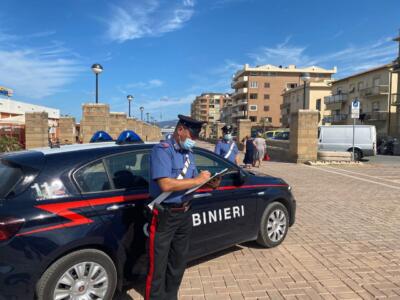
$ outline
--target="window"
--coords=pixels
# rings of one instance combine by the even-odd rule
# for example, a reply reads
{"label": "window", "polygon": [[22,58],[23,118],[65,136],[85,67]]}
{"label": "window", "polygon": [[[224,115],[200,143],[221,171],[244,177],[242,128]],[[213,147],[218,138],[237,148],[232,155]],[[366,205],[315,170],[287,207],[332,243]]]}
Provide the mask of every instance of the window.
{"label": "window", "polygon": [[209,105],[209,108],[214,108],[214,105]]}
{"label": "window", "polygon": [[270,88],[270,83],[269,82],[265,82],[264,84],[264,88]]}
{"label": "window", "polygon": [[109,157],[104,160],[108,171],[112,180],[115,189],[135,189],[133,190],[147,189],[148,187],[150,163],[150,153],[146,152],[141,152],[131,152],[117,155]]}
{"label": "window", "polygon": [[255,116],[251,116],[249,117],[251,122],[257,122],[257,117]]}
{"label": "window", "polygon": [[258,88],[258,82],[254,81],[251,81],[250,84],[250,88]]}
{"label": "window", "polygon": [[292,89],[292,88],[296,88],[297,87],[297,83],[287,83],[287,88]]}
{"label": "window", "polygon": [[270,99],[270,95],[268,94],[264,94],[264,100],[266,100]]}
{"label": "window", "polygon": [[[202,170],[208,170],[213,174],[221,171],[226,168],[230,169],[234,169],[234,167],[221,159],[213,157],[207,154],[202,153],[195,150],[195,153],[194,153],[197,170],[200,172]],[[240,179],[236,172],[231,172],[223,176],[221,184],[223,186],[240,184],[236,182]]]}
{"label": "window", "polygon": [[362,90],[364,86],[364,82],[358,82],[358,91]]}
{"label": "window", "polygon": [[378,77],[376,78],[374,78],[373,81],[373,86],[379,86],[380,84],[380,78]]}
{"label": "window", "polygon": [[249,108],[250,111],[257,111],[257,105],[250,105]]}
{"label": "window", "polygon": [[372,105],[372,111],[375,112],[379,111],[380,109],[379,101],[375,101],[377,102],[373,102]]}
{"label": "window", "polygon": [[316,109],[319,111],[321,111],[321,99],[317,99],[316,102]]}
{"label": "window", "polygon": [[269,111],[270,107],[268,106],[264,106],[264,111]]}
{"label": "window", "polygon": [[23,177],[23,173],[21,169],[13,167],[6,165],[1,162],[0,163],[0,178],[2,179],[0,182],[0,198],[4,198],[8,196],[8,195],[22,178]]}
{"label": "window", "polygon": [[250,99],[257,99],[258,98],[258,94],[256,93],[251,93],[250,95]]}
{"label": "window", "polygon": [[111,186],[106,172],[102,161],[101,160],[92,163],[84,167],[77,171],[74,177],[82,192],[88,193],[89,192],[97,192],[110,190]]}

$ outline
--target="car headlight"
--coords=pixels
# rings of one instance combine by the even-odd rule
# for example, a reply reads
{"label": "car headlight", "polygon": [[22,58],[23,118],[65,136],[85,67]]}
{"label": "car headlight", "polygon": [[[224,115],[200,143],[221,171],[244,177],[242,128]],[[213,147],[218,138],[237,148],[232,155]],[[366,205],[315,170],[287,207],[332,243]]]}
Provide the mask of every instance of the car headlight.
{"label": "car headlight", "polygon": [[288,191],[291,191],[292,189],[292,188],[289,184],[288,186]]}

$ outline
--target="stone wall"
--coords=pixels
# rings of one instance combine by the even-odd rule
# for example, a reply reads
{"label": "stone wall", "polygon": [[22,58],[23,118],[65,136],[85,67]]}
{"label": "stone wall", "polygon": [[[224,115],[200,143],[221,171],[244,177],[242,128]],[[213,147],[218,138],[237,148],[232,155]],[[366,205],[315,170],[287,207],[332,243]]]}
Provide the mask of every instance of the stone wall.
{"label": "stone wall", "polygon": [[317,138],[318,132],[318,118],[319,112],[314,110],[300,110],[291,114],[290,142],[290,146],[289,150],[292,162],[302,163],[306,161],[317,161],[318,142]]}
{"label": "stone wall", "polygon": [[76,141],[76,139],[75,118],[71,117],[61,117],[59,120],[59,138],[60,144],[74,144]]}
{"label": "stone wall", "polygon": [[117,139],[121,132],[127,129],[127,117],[125,113],[114,112],[110,112],[109,117],[109,130],[107,131],[111,136],[113,139]]}
{"label": "stone wall", "polygon": [[95,132],[102,130],[109,132],[109,115],[110,113],[109,109],[109,105],[105,104],[83,104],[83,112],[80,127],[81,134],[83,143],[88,143]]}
{"label": "stone wall", "polygon": [[48,146],[49,133],[48,132],[49,128],[48,121],[48,113],[44,112],[27,112],[25,115],[25,137],[26,149],[29,149]]}

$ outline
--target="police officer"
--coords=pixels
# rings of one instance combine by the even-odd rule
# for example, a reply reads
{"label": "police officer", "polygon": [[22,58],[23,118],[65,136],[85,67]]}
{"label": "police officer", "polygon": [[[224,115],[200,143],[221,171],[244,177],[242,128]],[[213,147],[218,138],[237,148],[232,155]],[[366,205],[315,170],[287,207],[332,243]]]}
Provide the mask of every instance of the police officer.
{"label": "police officer", "polygon": [[219,155],[239,165],[239,161],[237,156],[239,151],[237,146],[232,137],[232,131],[233,129],[231,125],[226,126],[222,127],[223,134],[223,139],[219,141],[216,145],[215,150],[214,152]]}
{"label": "police officer", "polygon": [[[145,299],[155,299],[170,300],[177,299],[177,294],[186,266],[186,259],[189,248],[189,243],[192,224],[189,202],[185,202],[183,195],[185,191],[202,183],[210,178],[210,173],[206,171],[197,172],[192,149],[204,123],[183,115],[178,115],[179,120],[172,138],[161,142],[153,147],[150,160],[151,175],[150,188],[150,193],[154,200],[149,205],[152,210],[152,218],[149,233],[149,268],[146,283]],[[220,182],[214,182],[208,185],[214,187]]]}

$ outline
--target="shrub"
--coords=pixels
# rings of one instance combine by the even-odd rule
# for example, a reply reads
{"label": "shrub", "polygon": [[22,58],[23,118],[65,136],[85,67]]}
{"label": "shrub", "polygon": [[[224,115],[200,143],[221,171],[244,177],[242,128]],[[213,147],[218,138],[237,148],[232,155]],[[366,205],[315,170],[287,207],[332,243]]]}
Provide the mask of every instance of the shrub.
{"label": "shrub", "polygon": [[21,146],[16,138],[8,136],[0,136],[0,153],[3,152],[17,151],[22,149],[22,146]]}

